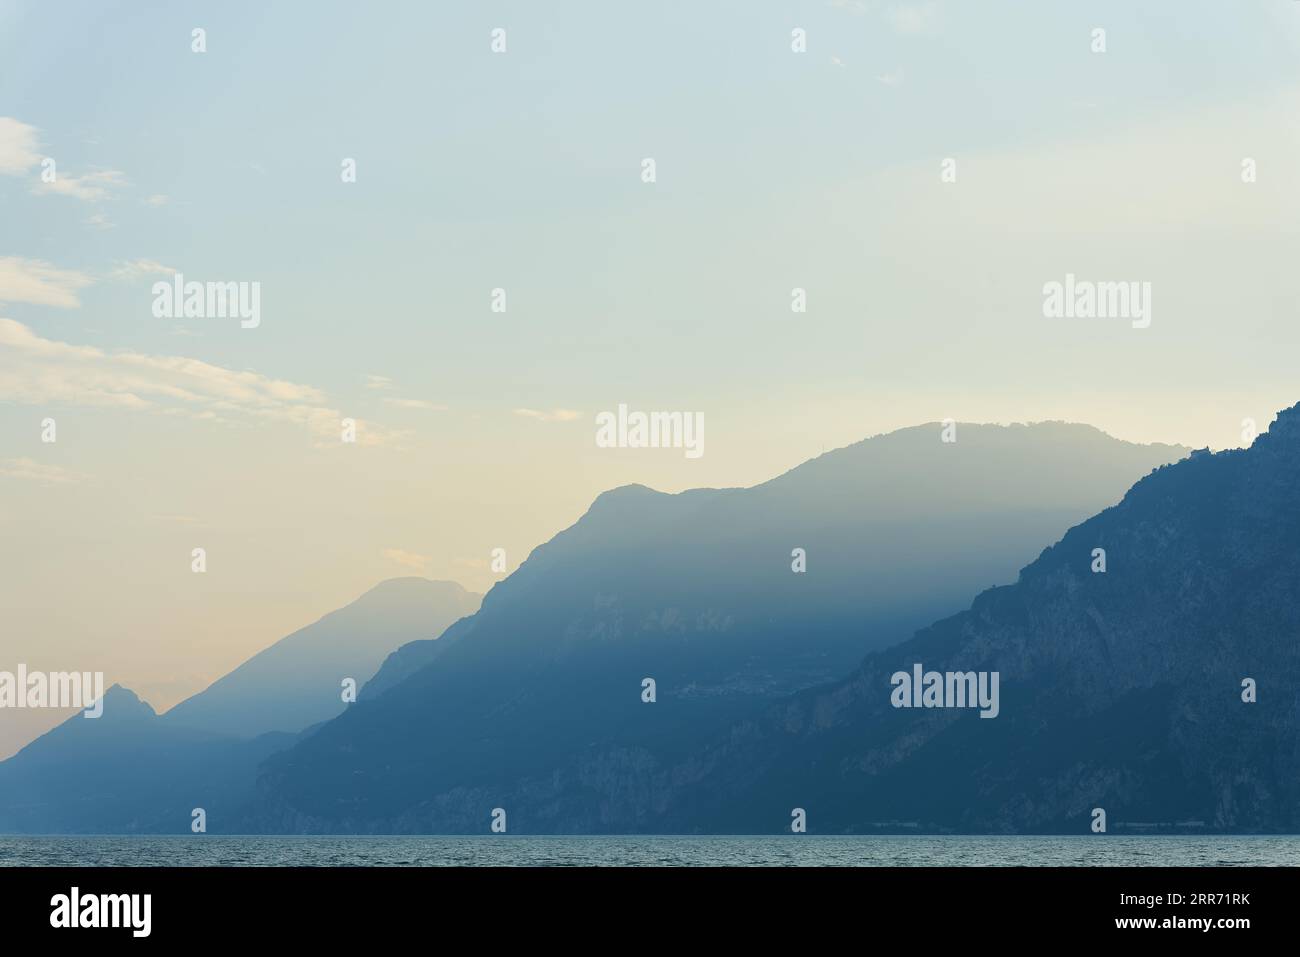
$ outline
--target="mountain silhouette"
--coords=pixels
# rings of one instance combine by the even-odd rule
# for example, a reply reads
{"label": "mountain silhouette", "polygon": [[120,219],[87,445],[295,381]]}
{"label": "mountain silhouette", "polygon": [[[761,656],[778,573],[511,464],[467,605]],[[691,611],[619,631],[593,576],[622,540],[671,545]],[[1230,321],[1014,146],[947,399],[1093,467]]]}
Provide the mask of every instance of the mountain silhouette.
{"label": "mountain silhouette", "polygon": [[267,735],[248,741],[171,725],[131,691],[114,684],[104,695],[102,716],[91,720],[78,713],[0,764],[0,833],[97,833],[166,830],[189,831],[192,809],[202,806],[208,813],[229,815],[244,801],[260,760],[291,743],[290,735]]}
{"label": "mountain silhouette", "polygon": [[[1088,426],[1059,423],[1011,426],[959,425],[950,444],[937,423],[879,436],[819,457],[763,485],[745,489],[702,489],[669,496],[635,485],[604,493],[577,523],[534,551],[517,571],[490,591],[477,614],[454,625],[436,642],[416,642],[391,655],[354,708],[266,762],[246,828],[272,831],[385,832],[481,831],[490,809],[512,795],[524,829],[600,829],[604,806],[637,805],[654,770],[685,760],[720,730],[793,693],[843,676],[870,650],[899,643],[917,628],[968,605],[971,595],[1004,580],[1070,526],[1118,500],[1135,479],[1184,455],[1184,448],[1123,443]],[[555,776],[577,767],[587,768],[581,780],[557,791]],[[806,572],[793,571],[794,549],[805,551]],[[657,701],[643,703],[647,677],[655,681]]]}
{"label": "mountain silhouette", "polygon": [[389,653],[415,637],[435,639],[455,620],[475,613],[482,598],[453,582],[408,577],[384,581],[350,604],[281,639],[199,693],[173,707],[163,716],[168,723],[247,738],[272,731],[296,732],[342,713],[341,681],[352,677],[359,688],[369,681]]}
{"label": "mountain silhouette", "polygon": [[352,603],[276,643],[200,693],[162,715],[119,684],[105,692],[102,717],[87,720],[80,711],[0,764],[0,832],[96,833],[189,831],[193,808],[203,807],[214,826],[229,821],[250,795],[259,762],[344,709],[341,682],[346,676],[365,683],[389,651],[417,636],[436,635],[450,623],[476,609],[480,598],[454,583],[404,578],[383,582]]}
{"label": "mountain silhouette", "polygon": [[[1247,450],[1200,451],[1143,479],[1117,504],[1074,528],[1023,570],[1015,583],[979,594],[969,609],[926,628],[898,647],[871,654],[847,679],[793,697],[732,728],[683,761],[653,765],[631,752],[604,751],[553,775],[542,790],[556,827],[623,831],[788,832],[793,807],[805,808],[809,832],[869,832],[1090,833],[1096,809],[1106,812],[1107,832],[1296,832],[1300,825],[1300,512],[1300,405],[1287,410]],[[985,721],[972,708],[894,708],[892,675],[918,665],[940,672],[998,672],[1001,712]],[[499,800],[524,800],[522,789]],[[1106,552],[1101,572],[1095,549]]]}

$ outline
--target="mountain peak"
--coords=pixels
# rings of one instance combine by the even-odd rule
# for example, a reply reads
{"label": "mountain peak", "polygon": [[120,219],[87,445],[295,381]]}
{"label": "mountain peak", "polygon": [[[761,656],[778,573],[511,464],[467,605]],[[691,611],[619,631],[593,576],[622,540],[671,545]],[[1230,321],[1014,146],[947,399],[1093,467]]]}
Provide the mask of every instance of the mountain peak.
{"label": "mountain peak", "polygon": [[621,502],[627,500],[635,500],[666,495],[667,493],[660,492],[645,485],[637,483],[632,483],[601,492],[592,503],[592,509],[603,503]]}
{"label": "mountain peak", "polygon": [[111,712],[115,715],[131,715],[146,718],[156,717],[156,713],[152,706],[142,699],[135,692],[115,682],[105,692],[103,696],[105,714]]}
{"label": "mountain peak", "polygon": [[405,597],[437,592],[446,592],[462,594],[471,594],[460,583],[448,580],[435,580],[417,576],[399,576],[381,581],[361,595],[357,600],[362,601],[372,598]]}
{"label": "mountain peak", "polygon": [[1300,440],[1300,402],[1290,407],[1279,411],[1269,429],[1267,434],[1274,437],[1281,437],[1291,441]]}
{"label": "mountain peak", "polygon": [[[1284,701],[1274,709],[1254,704],[1255,679],[1281,690],[1300,685],[1294,637],[1300,624],[1294,585],[1300,577],[1300,495],[1293,480],[1300,457],[1300,405],[1280,412],[1272,428],[1247,449],[1196,450],[1185,460],[1163,466],[1134,485],[1122,501],[1075,526],[1024,570],[1015,584],[982,591],[967,610],[920,630],[906,643],[869,654],[855,673],[840,682],[774,705],[762,718],[719,734],[708,752],[689,756],[690,768],[710,769],[663,802],[680,816],[661,826],[678,830],[753,827],[748,809],[770,806],[750,782],[801,780],[800,800],[818,804],[822,829],[858,831],[878,821],[916,820],[927,831],[1087,833],[1087,808],[1105,807],[1120,827],[1146,828],[1126,821],[1191,822],[1214,831],[1293,833],[1300,818],[1300,758],[1295,749],[1297,712]],[[968,721],[949,711],[902,712],[890,693],[894,673],[923,666],[938,673],[996,674],[1008,704],[996,722]],[[687,780],[685,764],[664,771],[665,781]]]}
{"label": "mountain peak", "polygon": [[453,582],[407,576],[383,580],[351,603],[298,630],[255,655],[205,689],[173,707],[164,717],[170,724],[249,738],[271,731],[294,733],[337,714],[345,708],[339,694],[340,680],[351,677],[361,687],[373,677],[386,657],[408,642],[437,638],[452,622],[477,611],[482,597]]}

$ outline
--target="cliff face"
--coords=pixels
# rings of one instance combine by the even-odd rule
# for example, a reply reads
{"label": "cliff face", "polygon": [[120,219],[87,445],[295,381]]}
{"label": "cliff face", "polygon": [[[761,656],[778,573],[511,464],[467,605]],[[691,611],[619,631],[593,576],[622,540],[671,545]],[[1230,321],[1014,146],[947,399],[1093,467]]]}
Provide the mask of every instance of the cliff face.
{"label": "cliff face", "polygon": [[[871,654],[848,678],[783,700],[672,760],[641,746],[595,747],[557,771],[490,792],[464,789],[442,797],[437,812],[460,827],[481,828],[476,808],[489,798],[518,809],[516,824],[538,832],[772,833],[788,830],[793,808],[806,809],[809,832],[958,831],[1000,833],[1089,833],[1095,807],[1105,810],[1108,833],[1300,831],[1300,406],[1288,410],[1247,450],[1196,454],[1140,480],[1119,503],[1075,527],[1021,572],[1017,583],[981,593],[968,610],[928,627],[900,646]],[[999,714],[987,720],[974,708],[895,708],[891,676],[919,665],[938,672],[998,672]],[[1105,572],[1096,571],[1096,548],[1105,551]],[[1243,700],[1249,678],[1257,700]]]}
{"label": "cliff face", "polygon": [[[1249,450],[1195,454],[1136,483],[1120,504],[1077,526],[1023,570],[1017,583],[980,594],[969,610],[927,628],[902,645],[870,656],[846,681],[797,696],[646,782],[654,798],[638,809],[611,799],[606,820],[663,830],[780,830],[794,806],[807,808],[810,831],[871,831],[883,825],[993,832],[1087,832],[1093,808],[1105,808],[1110,831],[1176,824],[1186,829],[1269,831],[1300,829],[1300,408],[1288,409]],[[985,721],[972,709],[892,708],[890,676],[917,663],[938,671],[997,671],[1000,675],[1000,715]],[[1242,701],[1246,678],[1256,684],[1257,702]],[[1097,548],[1105,550],[1106,572],[1093,572]]]}

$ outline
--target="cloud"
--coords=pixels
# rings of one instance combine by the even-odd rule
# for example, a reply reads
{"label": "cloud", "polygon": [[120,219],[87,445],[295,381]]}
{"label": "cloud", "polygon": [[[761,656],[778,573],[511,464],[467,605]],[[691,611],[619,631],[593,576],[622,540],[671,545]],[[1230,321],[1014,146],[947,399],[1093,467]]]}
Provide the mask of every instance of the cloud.
{"label": "cloud", "polygon": [[41,156],[38,151],[39,139],[36,128],[10,117],[0,117],[0,175],[22,175],[40,162]]}
{"label": "cloud", "polygon": [[169,197],[164,194],[153,194],[143,200],[144,204],[153,207],[160,207],[169,203]]}
{"label": "cloud", "polygon": [[121,281],[137,281],[155,275],[174,275],[178,270],[164,265],[154,260],[146,259],[127,261],[117,261],[108,275],[110,279]]}
{"label": "cloud", "polygon": [[447,406],[434,403],[426,400],[395,397],[385,397],[383,401],[387,404],[400,408],[425,410],[432,411],[446,411]]}
{"label": "cloud", "polygon": [[[422,399],[406,398],[395,396],[386,396],[381,400],[386,404],[399,408],[432,411],[446,411],[447,406]],[[384,391],[396,389],[396,384],[392,378],[386,376],[374,374],[367,374],[365,388],[369,390]]]}
{"label": "cloud", "polygon": [[876,76],[877,81],[884,85],[892,87],[899,86],[904,82],[904,75],[901,68],[887,74]]}
{"label": "cloud", "polygon": [[45,261],[11,257],[0,257],[0,302],[20,302],[69,308],[79,307],[80,303],[76,290],[93,283],[93,279],[83,273],[58,268]]}
{"label": "cloud", "polygon": [[513,409],[514,414],[539,421],[550,422],[562,422],[573,421],[581,418],[582,413],[578,411],[567,409],[539,410],[524,408]]}
{"label": "cloud", "polygon": [[109,229],[114,228],[114,223],[104,214],[100,212],[96,212],[89,217],[84,221],[86,225],[100,229]]}
{"label": "cloud", "polygon": [[[25,176],[45,159],[39,150],[40,142],[37,128],[11,117],[0,117],[0,175]],[[126,177],[121,171],[109,169],[97,170],[78,176],[59,171],[56,165],[54,180],[49,182],[38,177],[31,188],[34,193],[70,196],[84,201],[95,202],[110,198],[113,192],[128,184]],[[107,224],[106,218],[98,214],[91,218],[93,225]],[[167,200],[159,194],[145,201],[153,205],[155,199]]]}
{"label": "cloud", "polygon": [[31,481],[48,486],[78,483],[86,478],[82,474],[57,466],[41,463],[29,458],[0,460],[0,478],[6,478]]}
{"label": "cloud", "polygon": [[[305,427],[317,447],[340,446],[343,413],[329,406],[320,389],[245,371],[237,371],[188,357],[144,354],[130,351],[112,352],[43,338],[18,321],[0,318],[0,400],[32,405],[66,404],[186,416],[201,420],[249,425],[284,424]],[[397,445],[407,434],[355,418],[357,446]]]}
{"label": "cloud", "polygon": [[896,32],[904,34],[919,34],[931,32],[939,24],[939,8],[936,2],[918,3],[893,6],[885,12],[885,18]]}
{"label": "cloud", "polygon": [[99,201],[105,199],[115,190],[127,184],[125,174],[115,170],[100,170],[80,176],[74,176],[59,172],[51,183],[41,180],[33,187],[35,192],[69,196],[86,201]]}
{"label": "cloud", "polygon": [[432,561],[431,557],[396,548],[387,548],[382,551],[382,556],[392,562],[417,572],[425,572]]}

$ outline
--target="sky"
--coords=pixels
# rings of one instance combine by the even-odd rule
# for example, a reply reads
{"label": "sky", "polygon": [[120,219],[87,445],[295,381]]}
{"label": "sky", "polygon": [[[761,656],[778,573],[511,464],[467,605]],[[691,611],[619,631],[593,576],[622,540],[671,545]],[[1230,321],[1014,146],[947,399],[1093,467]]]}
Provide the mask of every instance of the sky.
{"label": "sky", "polygon": [[[932,421],[1082,421],[1128,440],[1229,448],[1299,399],[1300,3],[1274,2],[758,2],[566,3],[0,2],[0,669],[101,670],[161,710],[385,578],[416,574],[488,590],[492,548],[505,548],[507,571],[582,513],[601,490],[636,482],[663,490],[756,484],[827,450],[896,428]],[[595,415],[619,407],[699,412],[706,422],[704,454],[596,446]],[[1066,277],[1151,283],[1151,323],[1043,316],[1043,286]],[[187,280],[260,283],[260,320],[156,317],[152,284],[180,272]],[[1,757],[62,716],[12,711],[0,718]],[[357,422],[357,442],[339,441],[343,418]],[[207,572],[191,572],[193,548],[206,549]],[[791,311],[794,288],[806,290],[807,311]]]}

